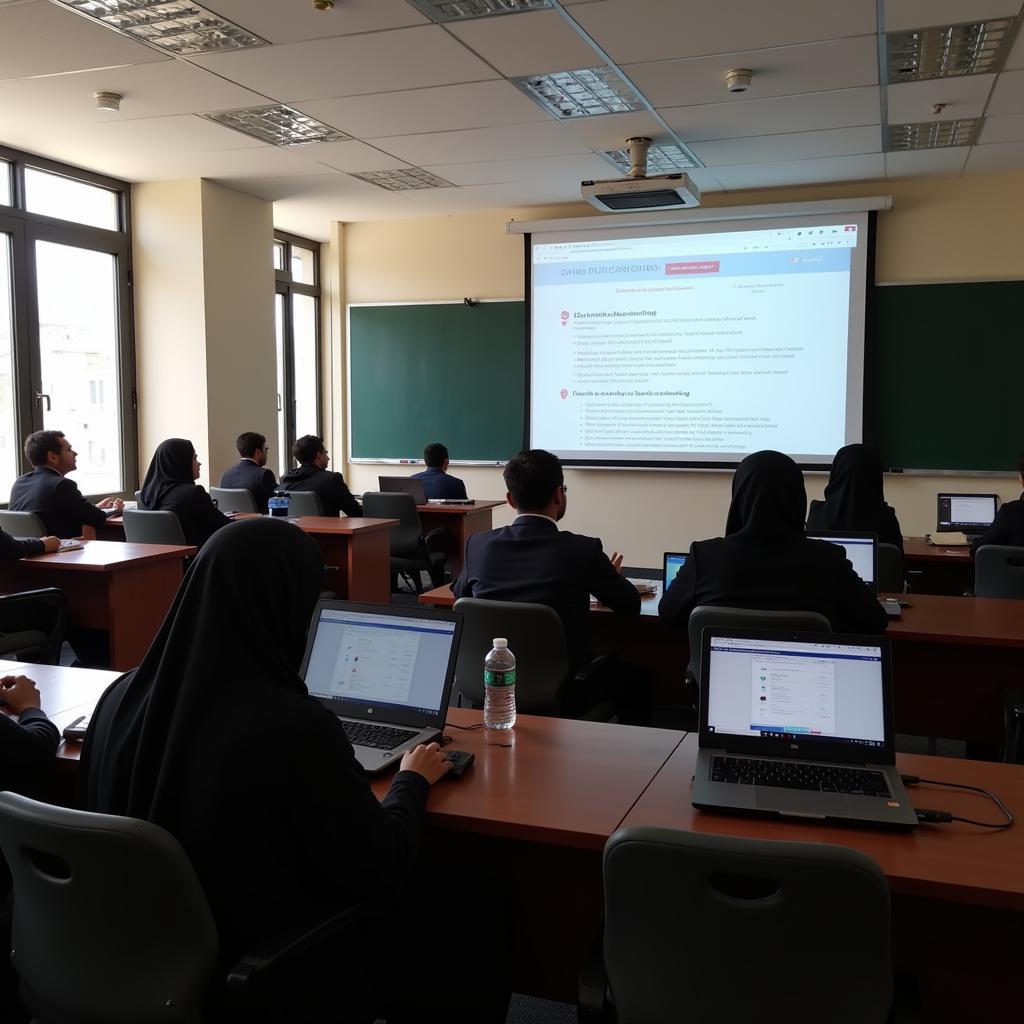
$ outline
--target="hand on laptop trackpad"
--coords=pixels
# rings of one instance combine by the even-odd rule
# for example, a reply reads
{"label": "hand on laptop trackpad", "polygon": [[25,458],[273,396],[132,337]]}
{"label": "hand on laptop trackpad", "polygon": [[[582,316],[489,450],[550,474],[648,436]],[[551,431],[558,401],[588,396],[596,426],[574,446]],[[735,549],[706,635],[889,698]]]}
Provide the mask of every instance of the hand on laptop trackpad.
{"label": "hand on laptop trackpad", "polygon": [[755,794],[756,807],[761,810],[773,810],[783,814],[792,814],[802,817],[849,816],[849,801],[844,795],[833,793],[813,792],[802,790],[789,790],[772,787],[757,787]]}

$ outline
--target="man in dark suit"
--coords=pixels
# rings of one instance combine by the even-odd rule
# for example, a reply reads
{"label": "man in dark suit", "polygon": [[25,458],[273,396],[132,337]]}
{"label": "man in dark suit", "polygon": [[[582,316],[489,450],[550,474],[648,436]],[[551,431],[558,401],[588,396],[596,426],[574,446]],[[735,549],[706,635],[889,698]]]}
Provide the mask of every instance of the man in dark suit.
{"label": "man in dark suit", "polygon": [[313,435],[305,435],[297,440],[293,447],[293,455],[299,466],[282,475],[280,486],[290,491],[313,491],[319,496],[324,516],[335,517],[341,515],[352,517],[362,517],[362,508],[351,493],[341,473],[327,471],[329,456],[321,438]]}
{"label": "man in dark suit", "polygon": [[268,501],[278,486],[273,472],[266,467],[268,455],[265,436],[255,432],[244,432],[236,439],[236,448],[241,458],[239,462],[225,471],[221,477],[220,488],[247,489],[253,496],[258,512],[266,514],[268,510]]}
{"label": "man in dark suit", "polygon": [[34,470],[17,478],[11,490],[9,508],[13,511],[29,511],[39,516],[49,533],[61,538],[80,537],[84,525],[101,526],[109,515],[122,509],[124,504],[116,497],[107,497],[94,506],[82,495],[75,483],[65,476],[77,468],[77,455],[61,431],[43,430],[32,434],[25,440],[24,453]]}
{"label": "man in dark suit", "polygon": [[[621,575],[622,556],[614,552],[609,559],[598,539],[559,530],[557,523],[566,512],[567,496],[561,464],[556,456],[544,450],[527,450],[508,461],[504,472],[508,504],[519,513],[512,525],[469,536],[463,569],[453,588],[455,596],[538,603],[552,607],[563,623],[572,673],[576,673],[591,662],[590,627],[590,594],[616,612],[639,614],[642,599],[633,585]],[[649,680],[640,681],[634,668],[617,662],[602,679],[587,680],[586,693],[567,686],[564,711],[568,714],[578,713],[610,696],[637,722],[649,715]]]}
{"label": "man in dark suit", "polygon": [[[1024,493],[1020,499],[1009,501],[1001,505],[997,511],[994,519],[983,535],[972,542],[972,554],[985,545],[1024,546]],[[1017,456],[1017,471],[1022,488],[1024,488],[1024,451]]]}
{"label": "man in dark suit", "polygon": [[431,443],[424,448],[424,459],[427,469],[411,476],[422,481],[425,494],[428,499],[467,499],[466,487],[462,480],[448,474],[449,454],[446,446],[440,443]]}

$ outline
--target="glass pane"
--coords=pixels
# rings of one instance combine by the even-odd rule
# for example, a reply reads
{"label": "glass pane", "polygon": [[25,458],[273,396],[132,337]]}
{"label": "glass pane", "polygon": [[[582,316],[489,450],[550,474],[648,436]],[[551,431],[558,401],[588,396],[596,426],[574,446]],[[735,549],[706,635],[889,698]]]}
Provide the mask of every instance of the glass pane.
{"label": "glass pane", "polygon": [[293,294],[293,355],[292,376],[294,392],[295,424],[296,438],[307,434],[319,434],[317,410],[317,300],[311,296]]}
{"label": "glass pane", "polygon": [[0,161],[0,205],[12,206],[11,189],[11,171],[10,164],[5,161]]}
{"label": "glass pane", "polygon": [[28,211],[115,231],[120,229],[119,218],[119,194],[108,189],[31,168],[25,168],[26,207]]}
{"label": "glass pane", "polygon": [[8,501],[11,485],[19,474],[20,458],[20,446],[16,428],[13,380],[13,320],[11,239],[9,235],[0,233],[0,501]]}
{"label": "glass pane", "polygon": [[108,254],[47,242],[36,243],[42,392],[51,400],[43,406],[44,428],[63,431],[80,457],[74,477],[82,493],[89,495],[107,495],[122,491],[120,402],[118,352],[116,257]]}
{"label": "glass pane", "polygon": [[273,242],[273,265],[275,270],[285,270],[285,248],[284,243]]}
{"label": "glass pane", "polygon": [[285,295],[275,294],[275,316],[277,367],[277,382],[278,464],[278,476],[283,475],[291,466],[286,417],[285,388],[285,362],[284,325]]}
{"label": "glass pane", "polygon": [[292,245],[291,250],[291,264],[290,268],[294,282],[309,285],[315,285],[315,254],[312,250]]}

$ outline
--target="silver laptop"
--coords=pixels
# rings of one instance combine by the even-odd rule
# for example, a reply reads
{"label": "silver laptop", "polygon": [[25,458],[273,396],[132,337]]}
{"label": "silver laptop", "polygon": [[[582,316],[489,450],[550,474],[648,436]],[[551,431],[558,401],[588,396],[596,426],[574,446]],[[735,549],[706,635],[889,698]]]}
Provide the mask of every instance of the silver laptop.
{"label": "silver laptop", "polygon": [[369,605],[321,599],[314,614],[301,671],[309,693],[337,715],[361,765],[372,774],[395,766],[408,749],[438,739],[444,726],[453,681],[461,627],[461,615],[453,611],[401,606]]}
{"label": "silver laptop", "polygon": [[692,804],[701,808],[904,827],[914,827],[918,820],[895,767],[892,676],[889,642],[883,637],[707,628],[702,639],[699,751],[692,793]]}
{"label": "silver laptop", "polygon": [[378,476],[379,489],[383,492],[391,492],[408,493],[412,495],[416,505],[426,505],[427,501],[422,481],[404,476]]}
{"label": "silver laptop", "polygon": [[938,493],[937,498],[937,532],[961,532],[970,536],[983,534],[994,520],[998,505],[998,494]]}

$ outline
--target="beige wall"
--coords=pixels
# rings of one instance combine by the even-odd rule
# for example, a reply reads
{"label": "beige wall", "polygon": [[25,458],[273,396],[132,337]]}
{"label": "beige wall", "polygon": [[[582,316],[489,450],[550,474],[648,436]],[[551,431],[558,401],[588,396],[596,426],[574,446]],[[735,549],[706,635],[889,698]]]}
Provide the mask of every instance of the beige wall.
{"label": "beige wall", "polygon": [[[915,179],[739,193],[706,197],[706,207],[888,194],[894,197],[894,211],[878,215],[876,278],[880,283],[1024,278],[1024,205],[1019,201],[1024,175],[1011,174],[957,179]],[[521,297],[523,288],[522,238],[504,234],[505,221],[585,215],[590,208],[578,205],[444,218],[349,224],[335,250],[342,262],[338,278],[347,302],[369,302]],[[722,531],[729,498],[730,474],[702,472],[657,472],[568,470],[569,502],[566,528],[601,536],[606,546],[624,552],[629,564],[660,565],[661,552]],[[886,478],[887,499],[896,507],[906,534],[918,534],[934,528],[935,494],[938,489],[997,490],[1006,498],[1018,496],[1013,477],[979,478],[905,476]],[[498,469],[458,468],[473,496],[502,497],[504,489]],[[354,491],[375,488],[378,466],[352,465],[347,472]],[[820,496],[824,476],[808,475],[808,497]],[[335,416],[333,452],[342,453],[341,417]],[[342,362],[344,338],[337,329],[333,348]],[[444,439],[457,458],[458,437]]]}

